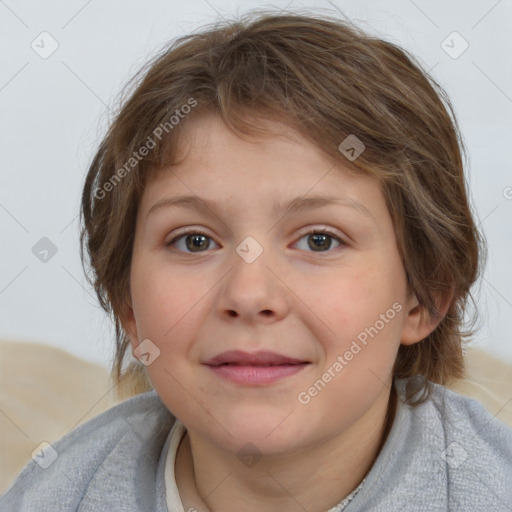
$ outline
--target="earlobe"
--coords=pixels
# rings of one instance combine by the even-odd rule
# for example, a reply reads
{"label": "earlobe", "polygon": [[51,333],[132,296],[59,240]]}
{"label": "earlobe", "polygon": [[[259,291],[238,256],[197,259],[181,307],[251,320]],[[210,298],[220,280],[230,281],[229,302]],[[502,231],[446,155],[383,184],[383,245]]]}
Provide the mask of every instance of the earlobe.
{"label": "earlobe", "polygon": [[426,337],[431,331],[428,327],[428,314],[423,306],[418,304],[409,309],[406,319],[404,321],[401,338],[401,344],[406,345],[411,345],[420,341]]}
{"label": "earlobe", "polygon": [[454,294],[453,286],[449,292],[445,292],[444,296],[439,295],[437,299],[439,315],[435,317],[431,315],[425,306],[421,305],[415,295],[411,298],[411,303],[408,307],[408,312],[407,317],[404,321],[401,338],[401,344],[406,345],[411,345],[421,341],[427,337],[437,326],[445,316],[452,302]]}

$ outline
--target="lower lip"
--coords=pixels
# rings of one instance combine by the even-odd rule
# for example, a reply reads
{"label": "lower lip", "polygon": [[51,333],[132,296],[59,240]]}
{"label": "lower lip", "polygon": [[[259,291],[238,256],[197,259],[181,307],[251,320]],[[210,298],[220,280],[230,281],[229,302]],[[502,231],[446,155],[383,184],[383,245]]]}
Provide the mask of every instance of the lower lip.
{"label": "lower lip", "polygon": [[305,368],[310,363],[303,363],[301,364],[279,365],[266,367],[258,366],[243,366],[231,365],[209,366],[217,375],[230,381],[235,383],[247,385],[259,385],[272,383],[279,380],[296,374]]}

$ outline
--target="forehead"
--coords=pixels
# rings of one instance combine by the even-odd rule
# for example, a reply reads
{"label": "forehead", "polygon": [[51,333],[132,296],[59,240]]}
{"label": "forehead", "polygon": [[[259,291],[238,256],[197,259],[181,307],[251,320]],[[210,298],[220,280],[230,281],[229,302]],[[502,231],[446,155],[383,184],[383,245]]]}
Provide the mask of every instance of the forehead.
{"label": "forehead", "polygon": [[214,115],[191,119],[182,133],[177,162],[157,171],[147,182],[137,212],[135,233],[147,233],[150,229],[164,231],[169,222],[196,222],[221,226],[230,232],[278,225],[280,230],[285,230],[290,223],[307,222],[319,222],[345,226],[360,233],[359,239],[375,246],[379,243],[382,247],[395,244],[396,236],[392,218],[379,181],[375,177],[355,172],[343,164],[344,156],[335,162],[314,144],[287,126],[269,122],[265,128],[273,130],[262,138],[248,140],[239,137]]}
{"label": "forehead", "polygon": [[257,121],[262,131],[261,136],[238,135],[231,131],[218,115],[209,113],[186,120],[180,134],[174,162],[148,176],[144,196],[153,199],[170,191],[174,191],[191,195],[211,190],[213,194],[228,200],[231,193],[242,191],[247,194],[260,194],[270,197],[286,195],[307,195],[342,194],[346,197],[358,196],[362,200],[366,195],[370,204],[381,191],[376,179],[356,170],[340,155],[340,161],[335,161],[314,144],[288,125],[272,120]]}

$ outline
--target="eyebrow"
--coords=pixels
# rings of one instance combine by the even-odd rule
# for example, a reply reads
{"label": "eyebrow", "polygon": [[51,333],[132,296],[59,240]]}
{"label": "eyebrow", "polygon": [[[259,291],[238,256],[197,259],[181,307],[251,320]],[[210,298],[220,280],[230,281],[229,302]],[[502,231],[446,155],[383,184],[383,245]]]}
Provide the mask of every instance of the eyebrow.
{"label": "eyebrow", "polygon": [[[349,197],[323,196],[299,196],[286,203],[280,202],[275,205],[274,210],[274,215],[279,216],[286,212],[292,212],[292,213],[324,207],[324,206],[335,205],[347,206],[355,209],[363,215],[373,219],[373,216],[367,208],[361,203]],[[149,209],[146,218],[152,213],[162,209],[174,206],[203,211],[215,211],[216,207],[216,203],[207,199],[192,195],[184,195],[165,198],[158,201]]]}

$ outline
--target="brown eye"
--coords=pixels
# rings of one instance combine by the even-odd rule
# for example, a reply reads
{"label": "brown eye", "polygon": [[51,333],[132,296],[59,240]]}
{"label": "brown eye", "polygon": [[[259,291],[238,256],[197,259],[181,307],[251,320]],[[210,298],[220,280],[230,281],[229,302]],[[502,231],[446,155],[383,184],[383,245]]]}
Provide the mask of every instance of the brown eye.
{"label": "brown eye", "polygon": [[213,241],[208,235],[197,231],[190,231],[182,234],[176,237],[165,245],[171,247],[176,247],[178,251],[193,253],[203,252],[208,249]]}
{"label": "brown eye", "polygon": [[332,241],[332,237],[329,235],[317,233],[315,234],[309,235],[309,242],[308,246],[314,250],[318,249],[323,250],[331,248]]}
{"label": "brown eye", "polygon": [[305,250],[309,250],[313,252],[328,252],[332,248],[332,244],[333,240],[339,245],[333,248],[336,248],[341,245],[346,245],[338,236],[325,230],[316,230],[305,234],[300,239],[307,239],[307,248],[299,247],[300,249]]}

